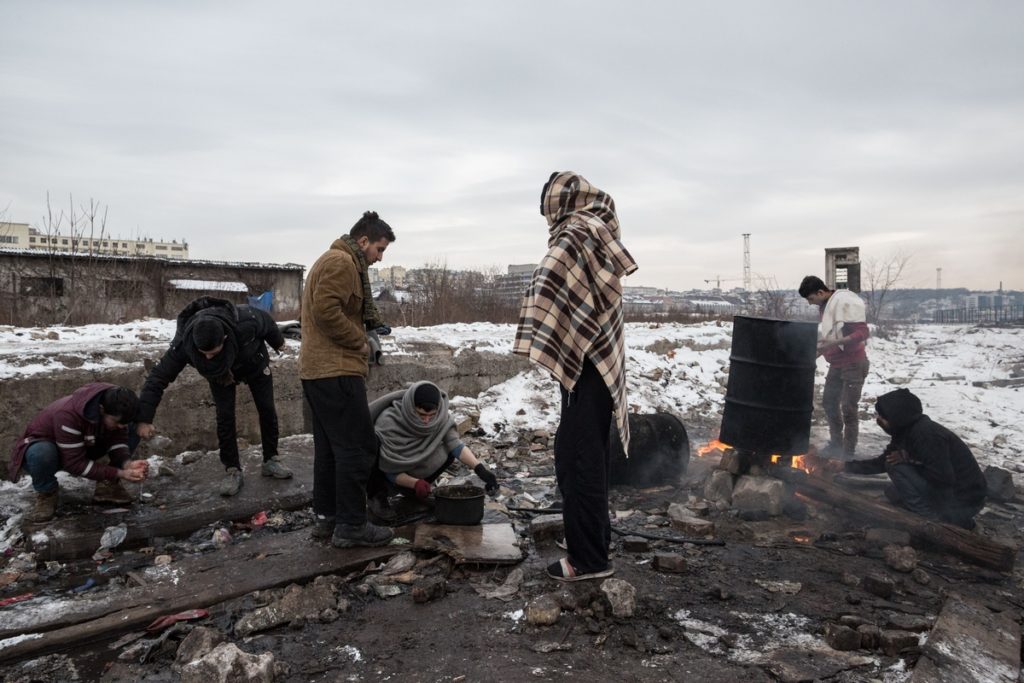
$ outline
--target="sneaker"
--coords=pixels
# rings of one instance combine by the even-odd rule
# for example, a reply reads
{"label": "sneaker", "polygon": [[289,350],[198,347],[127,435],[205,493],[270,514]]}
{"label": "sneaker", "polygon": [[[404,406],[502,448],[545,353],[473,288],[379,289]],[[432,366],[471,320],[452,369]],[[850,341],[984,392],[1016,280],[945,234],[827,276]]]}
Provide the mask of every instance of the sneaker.
{"label": "sneaker", "polygon": [[122,505],[132,503],[135,499],[124,487],[120,480],[104,480],[97,481],[93,497],[93,503],[117,504]]}
{"label": "sneaker", "polygon": [[227,469],[224,477],[221,481],[219,488],[220,495],[227,497],[236,495],[239,491],[243,482],[243,478],[241,470],[235,466]]}
{"label": "sneaker", "polygon": [[275,456],[263,462],[260,470],[263,477],[272,477],[278,479],[287,479],[292,478],[293,474],[291,470],[284,466],[280,460],[279,456]]}
{"label": "sneaker", "polygon": [[361,525],[355,525],[339,524],[335,526],[332,538],[332,545],[339,548],[360,547],[374,547],[387,545],[395,535],[391,529],[376,525],[370,522],[366,522]]}
{"label": "sneaker", "polygon": [[606,570],[582,574],[577,572],[567,559],[564,558],[550,565],[547,569],[547,573],[550,577],[563,582],[572,582],[609,577],[614,574],[614,569],[609,566]]}
{"label": "sneaker", "polygon": [[36,523],[42,523],[50,520],[55,516],[59,495],[59,488],[52,492],[44,493],[37,492],[35,501],[32,509],[28,516],[30,521]]}
{"label": "sneaker", "polygon": [[316,514],[314,520],[313,526],[311,530],[311,537],[320,540],[331,537],[335,529],[335,517]]}

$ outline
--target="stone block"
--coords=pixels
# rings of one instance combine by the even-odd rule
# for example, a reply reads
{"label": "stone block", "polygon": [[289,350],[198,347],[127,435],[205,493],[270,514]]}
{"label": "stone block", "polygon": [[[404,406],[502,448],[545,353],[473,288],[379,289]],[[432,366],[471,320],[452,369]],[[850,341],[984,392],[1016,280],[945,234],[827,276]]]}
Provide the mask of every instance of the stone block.
{"label": "stone block", "polygon": [[638,553],[644,553],[650,551],[650,540],[637,536],[627,536],[623,538],[622,543],[623,550],[627,552]]}
{"label": "stone block", "polygon": [[862,624],[856,628],[861,637],[861,646],[863,649],[874,650],[880,647],[881,629],[875,625],[871,624]]}
{"label": "stone block", "polygon": [[880,633],[880,649],[888,656],[895,656],[901,653],[918,649],[920,640],[917,634],[905,631],[899,630],[882,629]]}
{"label": "stone block", "polygon": [[828,623],[825,628],[824,639],[829,646],[836,650],[847,651],[860,649],[861,645],[861,634],[848,626],[832,623]]}
{"label": "stone block", "polygon": [[740,476],[732,492],[732,504],[736,509],[750,511],[763,511],[772,516],[776,516],[782,513],[786,496],[785,484],[780,480],[768,477]]}
{"label": "stone block", "polygon": [[542,595],[535,598],[528,603],[525,610],[525,616],[528,623],[539,626],[556,624],[561,614],[561,608],[558,601],[553,597],[549,595]]}
{"label": "stone block", "polygon": [[245,681],[255,683],[271,683],[274,679],[274,655],[268,652],[260,655],[254,655],[244,652],[232,643],[222,643],[205,656],[184,666],[181,673],[181,683],[226,683],[238,681]]}
{"label": "stone block", "polygon": [[734,476],[728,472],[720,470],[713,470],[706,481],[704,491],[704,498],[713,502],[720,502],[731,506],[734,483]]}
{"label": "stone block", "polygon": [[671,573],[680,573],[686,571],[687,567],[686,559],[681,555],[673,553],[657,553],[654,558],[654,568],[659,571]]}
{"label": "stone block", "polygon": [[722,455],[717,469],[723,471],[727,472],[733,475],[738,475],[742,468],[742,464],[740,456],[738,452],[728,448]]}
{"label": "stone block", "polygon": [[916,569],[918,562],[918,558],[915,550],[908,546],[892,545],[888,545],[883,549],[885,564],[895,570],[902,573],[909,573]]}
{"label": "stone block", "polygon": [[895,583],[892,579],[880,574],[870,574],[861,579],[861,587],[867,592],[885,599],[889,599],[893,594],[895,587]]}
{"label": "stone block", "polygon": [[984,474],[988,487],[986,496],[990,499],[999,502],[1004,502],[1011,501],[1016,495],[1016,491],[1011,472],[1005,469],[991,465],[985,467]]}
{"label": "stone block", "polygon": [[628,618],[633,616],[636,608],[636,590],[633,585],[621,579],[609,578],[602,582],[600,590],[610,604],[613,616],[619,618]]}

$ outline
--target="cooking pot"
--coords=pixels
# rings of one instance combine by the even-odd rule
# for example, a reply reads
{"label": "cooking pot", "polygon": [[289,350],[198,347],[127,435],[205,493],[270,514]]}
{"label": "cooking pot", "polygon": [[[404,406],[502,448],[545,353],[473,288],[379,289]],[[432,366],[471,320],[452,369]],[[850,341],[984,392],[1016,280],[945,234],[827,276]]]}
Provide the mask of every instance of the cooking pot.
{"label": "cooking pot", "polygon": [[483,488],[471,485],[450,485],[434,488],[435,507],[434,511],[437,521],[442,524],[457,525],[478,525],[483,517],[485,492]]}

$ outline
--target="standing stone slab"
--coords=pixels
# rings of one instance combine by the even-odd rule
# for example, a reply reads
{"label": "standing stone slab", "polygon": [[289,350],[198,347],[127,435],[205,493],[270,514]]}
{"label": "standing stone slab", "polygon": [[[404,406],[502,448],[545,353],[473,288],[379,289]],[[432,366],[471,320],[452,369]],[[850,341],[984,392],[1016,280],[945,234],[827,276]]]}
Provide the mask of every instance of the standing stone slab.
{"label": "standing stone slab", "polygon": [[983,605],[954,594],[948,598],[931,633],[922,649],[922,655],[914,671],[911,683],[961,683],[971,681],[990,683],[1015,683],[1018,679],[1021,662],[1021,628],[1008,613],[993,613]]}
{"label": "standing stone slab", "polygon": [[740,476],[732,492],[732,505],[742,511],[751,511],[764,512],[771,516],[777,516],[782,513],[785,495],[785,484],[780,480],[768,477]]}

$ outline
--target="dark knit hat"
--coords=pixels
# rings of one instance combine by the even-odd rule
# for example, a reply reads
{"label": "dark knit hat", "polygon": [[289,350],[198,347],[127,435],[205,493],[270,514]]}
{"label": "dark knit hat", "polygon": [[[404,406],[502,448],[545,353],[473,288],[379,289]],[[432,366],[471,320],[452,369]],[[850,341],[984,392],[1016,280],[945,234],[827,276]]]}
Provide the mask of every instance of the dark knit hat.
{"label": "dark knit hat", "polygon": [[201,351],[209,351],[216,348],[222,344],[225,336],[224,328],[221,322],[215,318],[205,316],[198,319],[193,327],[193,340],[195,347]]}
{"label": "dark knit hat", "polygon": [[424,382],[418,386],[414,394],[413,399],[414,405],[419,408],[430,410],[437,408],[441,400],[441,392],[437,386],[428,382]]}
{"label": "dark knit hat", "polygon": [[876,401],[875,407],[878,414],[885,419],[896,429],[900,429],[913,423],[923,414],[923,407],[919,398],[907,389],[902,388],[887,393],[879,397]]}

